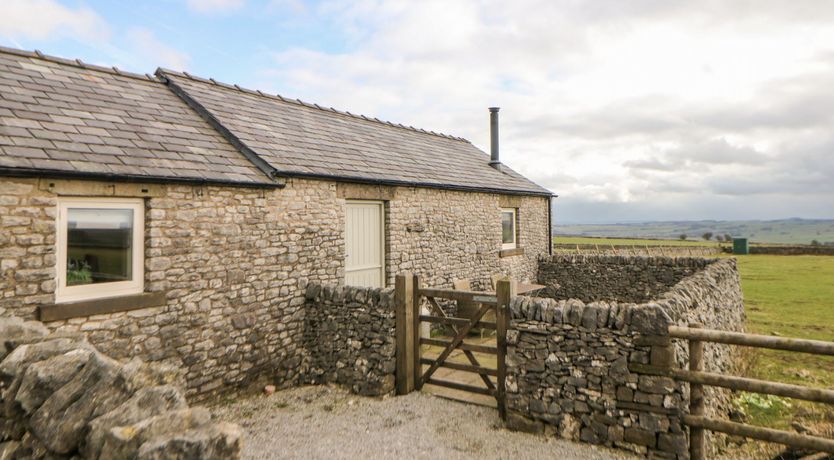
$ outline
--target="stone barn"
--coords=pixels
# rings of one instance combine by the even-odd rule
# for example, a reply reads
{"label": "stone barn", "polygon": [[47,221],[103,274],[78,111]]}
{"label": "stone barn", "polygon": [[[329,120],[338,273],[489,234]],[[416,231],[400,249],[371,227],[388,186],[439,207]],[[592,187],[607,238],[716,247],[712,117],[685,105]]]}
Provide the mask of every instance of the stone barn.
{"label": "stone barn", "polygon": [[451,288],[453,279],[469,279],[477,289],[488,289],[491,275],[506,274],[522,280],[536,278],[538,259],[550,251],[550,193],[499,162],[497,145],[497,109],[492,109],[493,151],[490,157],[466,140],[165,70],[142,75],[3,47],[0,58],[0,315],[42,320],[52,331],[85,332],[93,344],[117,360],[136,356],[183,367],[190,397],[199,398],[264,377],[287,386],[299,381],[302,368],[305,288],[310,283],[380,287],[392,284],[395,274],[407,270],[422,276],[425,284]]}

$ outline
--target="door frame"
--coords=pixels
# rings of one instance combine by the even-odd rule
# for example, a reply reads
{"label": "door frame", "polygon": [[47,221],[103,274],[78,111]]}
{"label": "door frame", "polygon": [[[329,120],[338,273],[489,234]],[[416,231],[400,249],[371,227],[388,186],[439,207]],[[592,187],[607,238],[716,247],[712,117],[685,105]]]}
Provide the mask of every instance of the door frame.
{"label": "door frame", "polygon": [[[347,240],[346,236],[347,226],[347,207],[351,204],[362,204],[367,205],[371,204],[379,206],[380,214],[379,224],[380,226],[380,256],[381,260],[380,281],[380,286],[384,288],[387,284],[387,260],[386,245],[387,241],[386,224],[385,201],[380,200],[347,199],[345,202],[345,223],[344,227],[345,233],[345,248],[347,251]],[[347,271],[347,257],[350,254],[345,254],[345,274],[343,280],[346,285]]]}

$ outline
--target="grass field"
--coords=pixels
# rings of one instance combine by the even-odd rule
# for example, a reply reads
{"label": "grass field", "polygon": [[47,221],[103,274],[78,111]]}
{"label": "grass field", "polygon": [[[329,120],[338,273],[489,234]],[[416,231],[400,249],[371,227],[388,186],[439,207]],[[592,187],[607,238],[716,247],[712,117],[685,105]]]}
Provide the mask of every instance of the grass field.
{"label": "grass field", "polygon": [[[834,341],[834,256],[785,256],[751,255],[737,257],[745,299],[748,332],[829,341]],[[756,349],[749,352],[747,375],[754,378],[825,388],[834,387],[834,357],[823,357],[805,354]],[[822,419],[826,410],[824,406],[805,403],[785,404],[785,400],[775,399],[769,408],[748,407],[753,423],[762,424],[784,428],[796,417],[814,420]]]}
{"label": "grass field", "polygon": [[[749,255],[737,257],[744,293],[748,332],[789,337],[834,341],[834,256],[795,256]],[[834,388],[834,357],[828,357],[761,349],[741,348],[746,366],[745,376],[755,378],[822,388]],[[824,436],[830,436],[834,415],[831,406],[765,395],[741,393],[736,400],[740,409],[747,414],[747,423],[792,431],[794,421]],[[774,458],[784,446],[750,441],[725,452],[730,458]]]}

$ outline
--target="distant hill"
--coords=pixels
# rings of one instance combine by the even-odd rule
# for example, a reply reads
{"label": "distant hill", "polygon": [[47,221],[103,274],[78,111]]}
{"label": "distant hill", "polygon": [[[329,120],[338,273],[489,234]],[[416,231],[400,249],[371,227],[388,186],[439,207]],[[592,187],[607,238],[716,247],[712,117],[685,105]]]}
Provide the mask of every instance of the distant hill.
{"label": "distant hill", "polygon": [[690,240],[700,239],[705,232],[712,232],[715,236],[728,234],[734,237],[748,237],[752,242],[790,244],[809,244],[814,240],[823,243],[834,244],[834,220],[788,219],[765,221],[754,220],[750,221],[682,221],[606,224],[587,224],[555,225],[553,229],[554,236],[564,235],[569,236],[622,237],[676,239],[682,234],[686,234]]}

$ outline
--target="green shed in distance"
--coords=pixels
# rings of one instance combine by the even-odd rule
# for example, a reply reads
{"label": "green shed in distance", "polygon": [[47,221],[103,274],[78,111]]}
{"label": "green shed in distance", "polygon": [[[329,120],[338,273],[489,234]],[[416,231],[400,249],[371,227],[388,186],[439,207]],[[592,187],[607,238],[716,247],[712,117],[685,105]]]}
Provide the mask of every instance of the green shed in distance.
{"label": "green shed in distance", "polygon": [[745,255],[749,254],[749,246],[747,238],[733,238],[733,254],[740,255]]}

